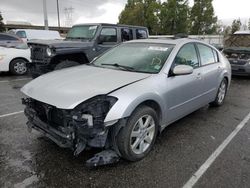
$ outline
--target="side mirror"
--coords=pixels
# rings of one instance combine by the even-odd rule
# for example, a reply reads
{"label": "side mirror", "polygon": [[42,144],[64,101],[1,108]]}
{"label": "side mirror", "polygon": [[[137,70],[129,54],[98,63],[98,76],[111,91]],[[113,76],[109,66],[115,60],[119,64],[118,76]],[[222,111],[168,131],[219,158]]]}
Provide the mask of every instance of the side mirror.
{"label": "side mirror", "polygon": [[193,72],[193,67],[192,67],[188,65],[178,65],[174,67],[173,72],[174,75],[186,75],[194,73]]}

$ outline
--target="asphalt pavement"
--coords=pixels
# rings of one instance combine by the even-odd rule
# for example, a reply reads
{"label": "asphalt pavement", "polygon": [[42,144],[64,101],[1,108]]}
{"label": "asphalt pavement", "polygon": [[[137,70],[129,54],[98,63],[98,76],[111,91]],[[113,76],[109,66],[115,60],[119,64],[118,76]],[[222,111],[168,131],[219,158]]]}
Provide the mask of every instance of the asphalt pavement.
{"label": "asphalt pavement", "polygon": [[[51,141],[37,132],[28,133],[26,126],[26,118],[23,113],[23,107],[21,103],[22,93],[21,95],[20,88],[31,79],[24,77],[16,77],[5,74],[0,74],[0,187],[96,187],[165,187],[178,188],[187,185],[191,187],[190,180],[195,179],[194,187],[221,187],[225,188],[236,187],[250,188],[250,123],[249,119],[239,130],[238,127],[242,122],[250,113],[250,78],[244,77],[234,77],[224,105],[218,108],[214,108],[207,106],[200,109],[166,128],[158,138],[154,148],[146,158],[141,161],[133,163],[121,160],[118,164],[90,169],[84,166],[85,161],[94,155],[97,151],[92,149],[81,153],[78,157],[74,157],[72,151],[60,148]],[[217,151],[235,130],[238,131],[235,135],[219,153]],[[215,154],[216,156],[213,161],[207,159]]]}

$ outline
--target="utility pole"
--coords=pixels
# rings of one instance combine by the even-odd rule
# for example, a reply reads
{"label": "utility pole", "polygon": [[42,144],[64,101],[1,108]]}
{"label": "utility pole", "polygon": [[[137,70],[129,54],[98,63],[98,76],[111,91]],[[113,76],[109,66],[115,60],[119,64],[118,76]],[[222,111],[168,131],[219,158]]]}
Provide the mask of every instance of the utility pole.
{"label": "utility pole", "polygon": [[57,1],[57,10],[58,22],[58,26],[60,30],[60,21],[59,8],[59,4],[58,0]]}
{"label": "utility pole", "polygon": [[44,20],[45,30],[49,30],[48,26],[48,22],[47,9],[46,0],[43,0],[43,6],[44,16]]}

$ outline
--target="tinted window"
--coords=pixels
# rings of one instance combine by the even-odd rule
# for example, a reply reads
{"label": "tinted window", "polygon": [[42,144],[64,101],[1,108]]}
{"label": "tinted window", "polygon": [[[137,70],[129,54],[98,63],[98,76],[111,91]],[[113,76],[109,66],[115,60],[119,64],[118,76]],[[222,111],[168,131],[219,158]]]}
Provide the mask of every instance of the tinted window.
{"label": "tinted window", "polygon": [[189,65],[193,67],[194,68],[199,67],[199,63],[196,51],[194,44],[187,44],[185,45],[184,45],[178,53],[174,61],[174,66],[179,65]]}
{"label": "tinted window", "polygon": [[18,41],[18,39],[14,37],[8,35],[0,34],[0,40],[14,41]]}
{"label": "tinted window", "polygon": [[15,34],[21,38],[26,38],[26,34],[25,31],[19,31]]}
{"label": "tinted window", "polygon": [[146,30],[140,29],[136,29],[136,39],[146,39],[147,38],[147,34]]}
{"label": "tinted window", "polygon": [[121,35],[122,41],[128,41],[133,39],[133,34],[132,29],[124,28],[122,28],[121,31]]}
{"label": "tinted window", "polygon": [[102,42],[117,42],[117,32],[116,28],[103,28],[100,35],[100,38]]}
{"label": "tinted window", "polygon": [[207,46],[201,44],[197,44],[197,46],[199,50],[201,60],[201,64],[204,65],[206,65],[216,62],[214,55],[213,49]]}

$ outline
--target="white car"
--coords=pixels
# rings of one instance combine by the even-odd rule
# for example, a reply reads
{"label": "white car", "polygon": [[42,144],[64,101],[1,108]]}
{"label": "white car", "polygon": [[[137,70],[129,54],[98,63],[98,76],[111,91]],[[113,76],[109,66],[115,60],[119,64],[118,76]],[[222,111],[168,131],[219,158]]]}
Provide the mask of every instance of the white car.
{"label": "white car", "polygon": [[5,72],[9,71],[13,74],[18,75],[22,75],[26,73],[27,71],[26,63],[29,62],[30,62],[30,48],[26,45],[28,44],[22,44],[20,45],[19,45],[14,48],[12,48],[0,47],[0,72]]}

